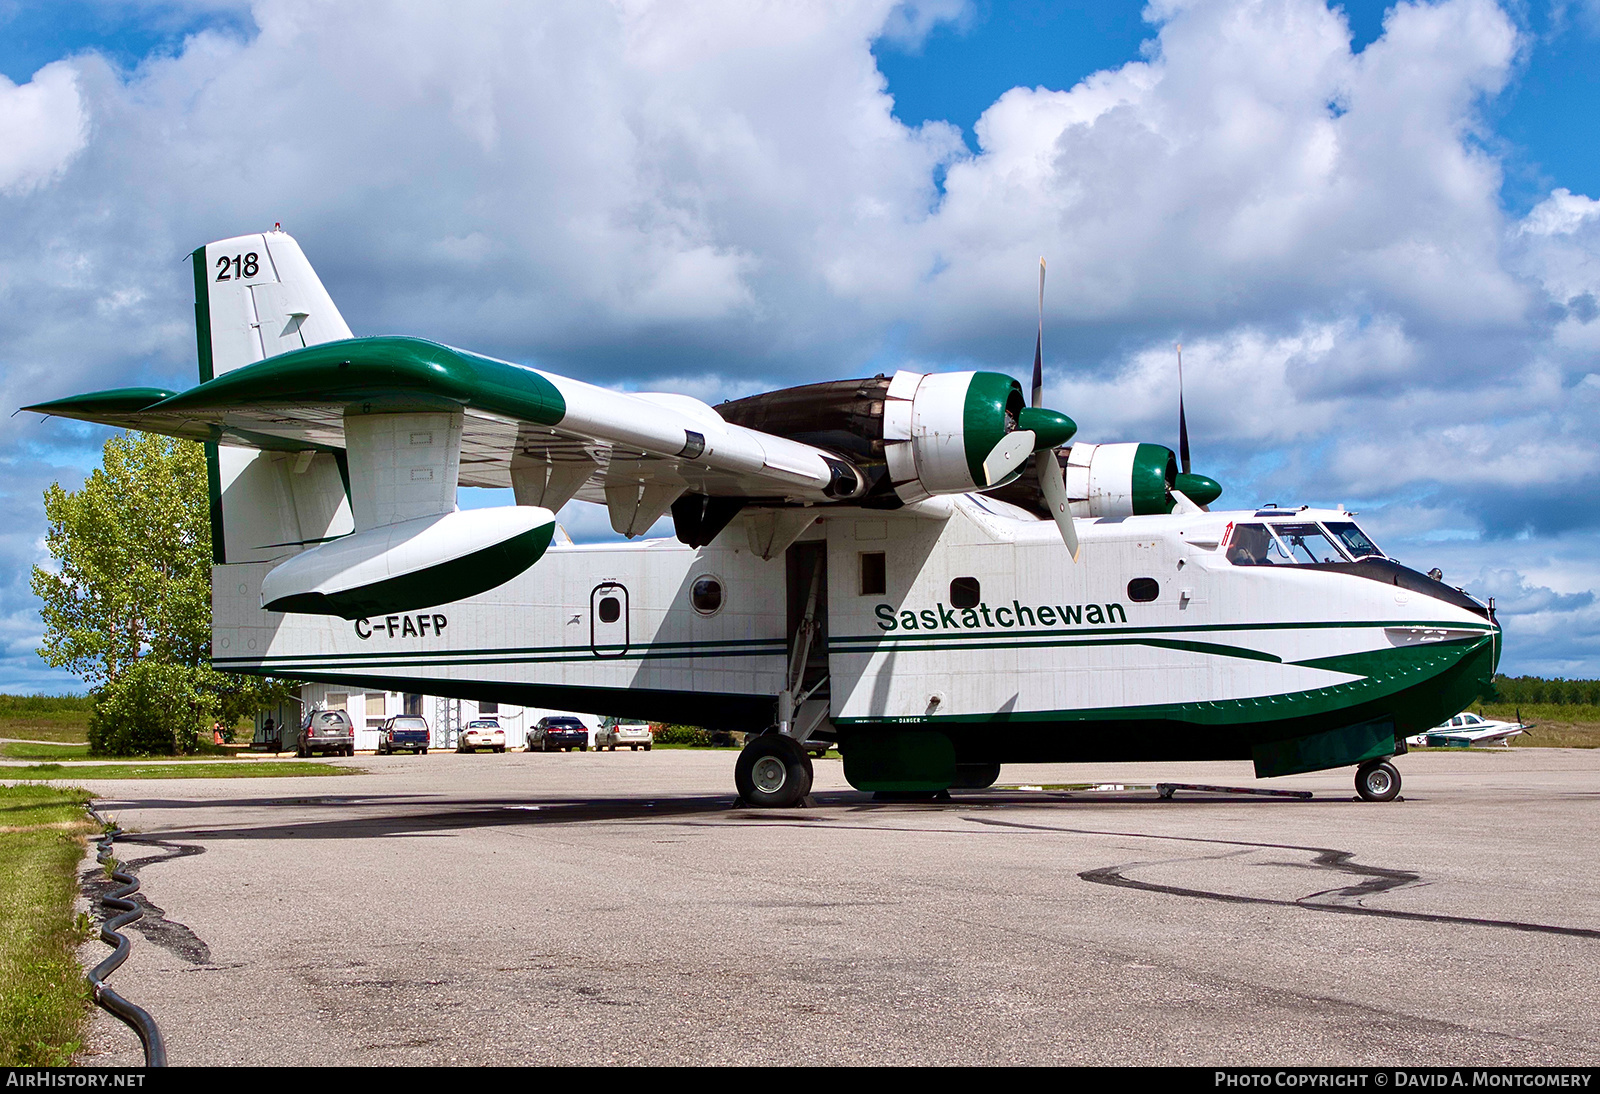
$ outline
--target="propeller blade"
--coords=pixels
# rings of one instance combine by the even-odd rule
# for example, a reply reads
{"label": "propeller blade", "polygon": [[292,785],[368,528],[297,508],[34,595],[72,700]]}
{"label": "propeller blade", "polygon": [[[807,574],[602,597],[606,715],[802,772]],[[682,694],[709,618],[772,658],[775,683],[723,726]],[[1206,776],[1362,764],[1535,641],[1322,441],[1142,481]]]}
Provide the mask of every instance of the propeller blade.
{"label": "propeller blade", "polygon": [[1041,489],[1047,507],[1058,528],[1071,557],[1074,562],[1078,560],[1080,549],[1065,483],[1065,471],[1060,465],[1053,449],[1040,453],[1035,463]]}
{"label": "propeller blade", "polygon": [[1179,515],[1206,511],[1196,503],[1177,488],[1170,488],[1169,493],[1175,502],[1173,513]]}
{"label": "propeller blade", "polygon": [[1015,474],[1029,455],[1035,450],[1036,436],[1031,430],[1017,429],[1005,435],[984,460],[983,465],[986,487],[996,486]]}
{"label": "propeller blade", "polygon": [[[1055,446],[1066,443],[1077,428],[1065,415],[1055,414],[1061,422],[1045,426],[1043,418],[1037,417],[1030,424],[1037,423],[1046,443],[1035,460],[1035,467],[1044,501],[1074,562],[1078,560],[1080,549],[1065,483],[1065,472],[1055,455]],[[1031,408],[1042,409],[1043,393],[1042,360],[1043,296],[1046,271],[1046,260],[1041,256],[1039,272],[1038,311],[1039,320],[1032,383]],[[1066,433],[1058,440],[1052,435],[1058,432]]]}
{"label": "propeller blade", "polygon": [[1180,471],[1185,474],[1189,474],[1191,470],[1190,452],[1184,405],[1181,351],[1181,344],[1177,344],[1179,389],[1180,400],[1179,443]]}
{"label": "propeller blade", "polygon": [[1039,321],[1032,381],[1031,404],[1034,408],[1042,407],[1043,390],[1042,367],[1042,306],[1046,267],[1045,259],[1041,256],[1039,274],[1038,313]]}

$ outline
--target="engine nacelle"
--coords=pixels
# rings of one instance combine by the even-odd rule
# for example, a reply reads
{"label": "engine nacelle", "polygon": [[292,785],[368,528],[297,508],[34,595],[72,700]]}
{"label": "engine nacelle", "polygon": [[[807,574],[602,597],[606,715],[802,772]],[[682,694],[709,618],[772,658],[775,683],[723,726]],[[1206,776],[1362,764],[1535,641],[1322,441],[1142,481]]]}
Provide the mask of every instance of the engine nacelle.
{"label": "engine nacelle", "polygon": [[1164,446],[1145,443],[1123,443],[1101,444],[1077,443],[1069,450],[1066,468],[1066,486],[1073,516],[1111,518],[1170,513],[1176,504],[1171,492],[1178,475],[1176,455]]}
{"label": "engine nacelle", "polygon": [[890,479],[900,500],[910,503],[932,495],[961,493],[995,487],[1015,476],[1015,471],[999,482],[985,482],[984,462],[1007,434],[1015,431],[1026,404],[1019,382],[1007,375],[983,372],[924,374],[900,371],[890,380],[883,405],[883,446]]}

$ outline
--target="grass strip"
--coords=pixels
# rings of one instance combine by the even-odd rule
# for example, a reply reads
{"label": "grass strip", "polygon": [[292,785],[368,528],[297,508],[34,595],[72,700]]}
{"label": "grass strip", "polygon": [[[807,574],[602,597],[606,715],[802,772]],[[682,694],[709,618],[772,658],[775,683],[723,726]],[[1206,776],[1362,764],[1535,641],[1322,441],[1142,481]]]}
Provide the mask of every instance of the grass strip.
{"label": "grass strip", "polygon": [[91,934],[88,922],[74,923],[73,906],[78,890],[76,872],[84,852],[84,835],[96,830],[82,808],[90,795],[81,789],[32,786],[0,786],[0,1066],[67,1066],[81,1046],[89,1002],[87,986],[74,951]]}
{"label": "grass strip", "polygon": [[0,711],[0,737],[17,739],[87,744],[88,712],[68,712],[20,713],[7,714]]}
{"label": "grass strip", "polygon": [[113,779],[162,779],[296,777],[351,775],[364,773],[361,769],[314,762],[267,761],[247,762],[226,761],[213,763],[206,762],[125,764],[107,763],[41,764],[13,767],[0,767],[0,780]]}
{"label": "grass strip", "polygon": [[1540,704],[1484,704],[1480,710],[1486,717],[1513,722],[1519,712],[1525,722],[1532,724],[1533,728],[1510,741],[1512,747],[1562,747],[1593,748],[1600,747],[1600,708],[1590,705]]}
{"label": "grass strip", "polygon": [[9,741],[0,745],[0,755],[10,759],[31,760],[88,759],[87,744],[44,744],[22,741]]}
{"label": "grass strip", "polygon": [[248,755],[241,757],[239,751],[206,746],[207,750],[190,754],[156,755],[142,755],[127,757],[97,755],[90,752],[87,745],[41,743],[21,741],[8,741],[0,744],[0,757],[18,759],[114,762],[160,762],[165,763],[190,762],[227,763],[240,758],[251,759]]}

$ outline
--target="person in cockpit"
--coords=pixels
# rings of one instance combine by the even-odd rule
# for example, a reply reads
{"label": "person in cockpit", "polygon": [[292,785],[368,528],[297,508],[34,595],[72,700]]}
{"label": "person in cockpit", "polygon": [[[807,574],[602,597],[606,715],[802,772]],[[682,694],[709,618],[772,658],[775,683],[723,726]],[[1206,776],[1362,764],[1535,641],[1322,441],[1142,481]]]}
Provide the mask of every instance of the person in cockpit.
{"label": "person in cockpit", "polygon": [[1272,565],[1271,560],[1267,557],[1271,541],[1269,531],[1262,525],[1245,524],[1236,526],[1230,540],[1227,556],[1230,563],[1237,565]]}

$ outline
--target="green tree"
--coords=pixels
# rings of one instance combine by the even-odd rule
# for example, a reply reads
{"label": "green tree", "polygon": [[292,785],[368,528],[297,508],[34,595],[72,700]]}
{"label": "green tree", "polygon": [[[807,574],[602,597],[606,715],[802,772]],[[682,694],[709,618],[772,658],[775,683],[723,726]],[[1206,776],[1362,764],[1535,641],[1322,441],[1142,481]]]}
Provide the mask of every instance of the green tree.
{"label": "green tree", "polygon": [[54,484],[45,491],[48,548],[56,565],[33,568],[32,589],[41,599],[46,635],[39,656],[86,679],[96,696],[89,729],[91,750],[116,754],[159,753],[193,749],[215,719],[227,725],[288,693],[283,683],[217,672],[210,667],[210,529],[205,456],[200,444],[135,432],[114,436],[105,443],[102,469],[95,470],[76,493]]}
{"label": "green tree", "polygon": [[94,471],[75,494],[54,483],[45,492],[48,548],[59,568],[34,567],[32,589],[42,599],[46,633],[41,658],[84,678],[95,690],[113,683],[126,666],[146,656],[176,664],[199,665],[208,657],[210,636],[209,519],[204,452],[198,444],[143,433],[114,435],[104,446],[103,467]]}

